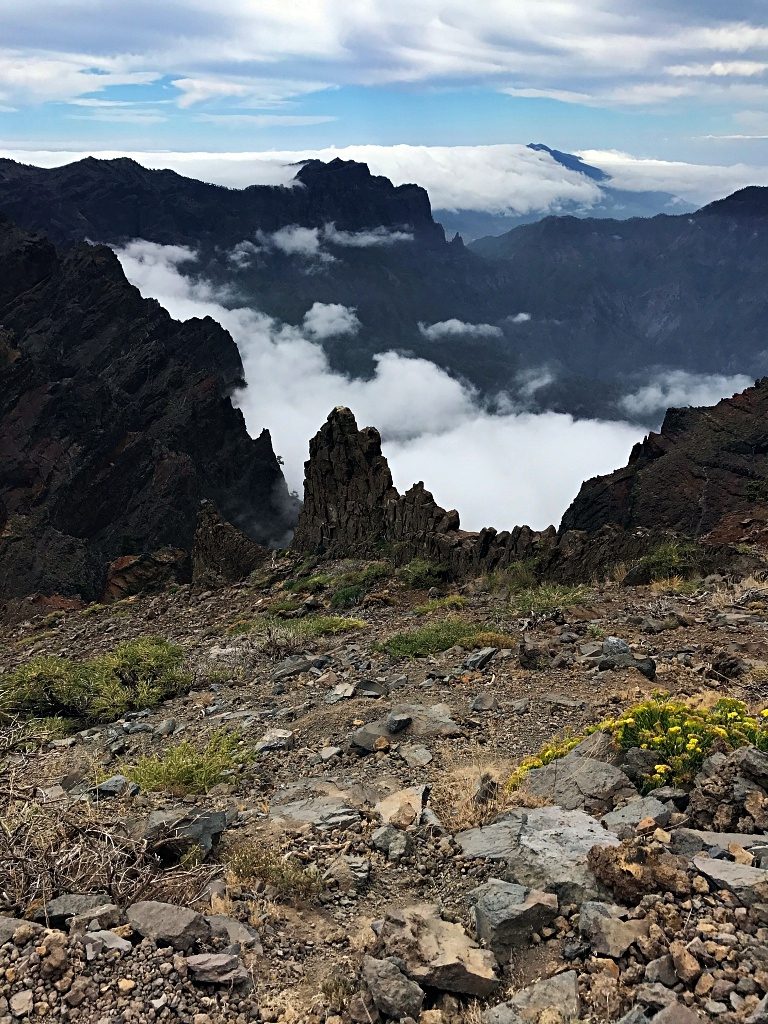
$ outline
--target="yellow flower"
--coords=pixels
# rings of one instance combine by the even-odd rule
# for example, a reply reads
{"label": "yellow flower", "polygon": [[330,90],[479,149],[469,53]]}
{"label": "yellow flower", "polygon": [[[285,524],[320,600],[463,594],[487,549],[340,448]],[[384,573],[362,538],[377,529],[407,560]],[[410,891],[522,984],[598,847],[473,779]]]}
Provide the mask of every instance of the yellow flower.
{"label": "yellow flower", "polygon": [[764,708],[760,713],[761,717],[766,718],[768,718],[768,708]]}
{"label": "yellow flower", "polygon": [[648,744],[646,743],[642,744],[641,745],[641,749],[646,750],[648,749]]}
{"label": "yellow flower", "polygon": [[738,712],[733,711],[735,712],[729,712],[727,716],[728,720],[730,720],[734,719],[738,717]]}
{"label": "yellow flower", "polygon": [[677,734],[681,732],[682,730],[680,726],[673,726],[668,729],[670,734]]}
{"label": "yellow flower", "polygon": [[[635,718],[628,718],[619,723],[622,725],[631,726],[635,724]],[[765,710],[766,717],[768,717],[768,709]]]}
{"label": "yellow flower", "polygon": [[670,766],[664,764],[654,765],[656,773],[663,774],[671,770]]}

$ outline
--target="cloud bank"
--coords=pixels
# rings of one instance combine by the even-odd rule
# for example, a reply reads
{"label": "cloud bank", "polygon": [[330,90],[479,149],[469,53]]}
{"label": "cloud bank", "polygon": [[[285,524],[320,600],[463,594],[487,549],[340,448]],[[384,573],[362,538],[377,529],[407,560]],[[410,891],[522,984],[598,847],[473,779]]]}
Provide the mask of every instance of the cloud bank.
{"label": "cloud bank", "polygon": [[693,406],[709,406],[726,397],[742,391],[754,383],[753,378],[745,375],[696,374],[680,370],[671,370],[626,396],[620,400],[620,407],[630,416],[644,417],[663,413],[667,408]]}
{"label": "cloud bank", "polygon": [[[586,213],[603,195],[594,181],[557,163],[549,154],[516,144],[470,146],[353,146],[295,151],[195,152],[0,150],[2,156],[41,166],[57,166],[92,155],[104,158],[131,157],[150,169],[170,168],[186,176],[239,189],[255,184],[291,186],[300,160],[314,158],[327,161],[338,157],[366,162],[373,173],[387,176],[396,185],[415,182],[427,189],[434,209],[463,209],[524,215],[539,212],[556,214],[575,205]],[[768,167],[741,163],[725,165],[647,159],[612,150],[582,150],[578,155],[612,175],[607,184],[630,191],[660,190],[670,192],[694,204],[703,204],[751,184],[768,185]],[[409,240],[409,232],[388,232],[382,229],[356,234],[339,231],[327,224],[325,234],[327,242],[345,246],[386,245]]]}
{"label": "cloud bank", "polygon": [[494,337],[499,338],[503,336],[503,332],[499,327],[485,323],[468,323],[455,318],[430,324],[418,323],[418,329],[422,336],[431,341],[438,341],[445,338],[456,337],[483,338]]}
{"label": "cloud bank", "polygon": [[[236,396],[252,435],[268,425],[277,451],[284,459],[288,485],[300,492],[308,442],[336,404],[351,406],[361,425],[372,424],[380,428],[397,487],[403,490],[422,478],[442,505],[458,508],[467,529],[493,525],[503,528],[526,522],[538,529],[558,520],[586,477],[611,470],[625,461],[633,443],[642,437],[644,428],[625,423],[574,421],[570,416],[548,413],[536,415],[483,407],[474,392],[429,361],[386,352],[378,356],[371,380],[354,379],[332,371],[317,340],[330,330],[351,332],[356,328],[354,311],[339,305],[314,303],[299,326],[284,325],[256,310],[226,308],[210,282],[189,275],[194,269],[194,254],[187,249],[137,241],[118,253],[128,278],[145,294],[157,298],[176,318],[211,315],[232,333],[241,351],[249,387]],[[545,372],[520,382],[529,393],[548,381]]]}

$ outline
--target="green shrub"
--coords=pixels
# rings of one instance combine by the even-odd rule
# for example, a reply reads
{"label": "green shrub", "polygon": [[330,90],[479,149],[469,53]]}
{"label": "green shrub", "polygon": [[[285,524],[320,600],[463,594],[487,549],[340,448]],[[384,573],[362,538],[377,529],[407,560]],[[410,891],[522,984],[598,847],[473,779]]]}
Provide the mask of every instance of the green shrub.
{"label": "green shrub", "polygon": [[429,615],[442,610],[456,610],[464,608],[467,603],[467,599],[458,594],[448,595],[448,596],[431,600],[419,605],[414,608],[415,614],[424,615]]}
{"label": "green shrub", "polygon": [[162,755],[142,757],[135,765],[122,765],[120,772],[147,792],[162,791],[177,796],[206,792],[250,760],[250,752],[243,747],[241,735],[219,728],[210,738],[204,748],[198,749],[188,740],[166,750]]}
{"label": "green shrub", "polygon": [[330,615],[313,615],[291,621],[291,628],[295,629],[298,636],[310,638],[348,633],[367,628],[367,623],[363,620],[355,618]]}
{"label": "green shrub", "polygon": [[182,649],[161,639],[149,637],[122,643],[110,653],[84,662],[77,662],[63,657],[44,657],[34,659],[10,673],[0,676],[0,711],[26,717],[75,719],[90,722],[111,721],[129,712],[155,706],[165,699],[185,689],[191,683],[191,675],[185,667]]}
{"label": "green shrub", "polygon": [[393,656],[420,657],[441,652],[479,633],[480,626],[456,617],[450,617],[441,621],[431,622],[414,630],[399,632],[391,637],[381,645],[383,650]]}
{"label": "green shrub", "polygon": [[512,594],[510,598],[511,609],[519,615],[548,614],[581,603],[586,600],[587,592],[583,586],[568,586],[552,583],[543,583],[536,586],[522,589]]}
{"label": "green shrub", "polygon": [[651,581],[668,579],[677,576],[687,577],[693,574],[698,568],[700,557],[700,552],[696,545],[690,542],[671,541],[661,544],[642,558],[637,564],[648,571]]}
{"label": "green shrub", "polygon": [[729,698],[720,698],[711,709],[695,708],[666,694],[656,694],[651,698],[635,705],[618,718],[606,720],[578,735],[568,735],[552,740],[537,753],[523,760],[507,782],[510,789],[519,788],[529,771],[564,756],[587,736],[599,730],[610,734],[619,750],[624,751],[637,747],[655,752],[658,762],[645,779],[644,789],[648,790],[665,784],[690,785],[706,757],[715,749],[731,750],[751,744],[761,750],[768,750],[768,708],[752,716],[743,702]]}
{"label": "green shrub", "polygon": [[432,587],[441,585],[447,579],[447,570],[424,559],[414,559],[400,569],[397,574],[399,579],[407,586],[413,589],[428,589]]}
{"label": "green shrub", "polygon": [[472,635],[467,639],[461,641],[461,645],[466,648],[475,649],[487,647],[495,647],[501,649],[513,649],[518,647],[520,642],[519,637],[506,633],[490,629],[485,629]]}
{"label": "green shrub", "polygon": [[301,607],[301,603],[298,599],[292,598],[278,598],[269,602],[268,609],[270,613],[289,612],[296,611]]}
{"label": "green shrub", "polygon": [[300,592],[312,594],[316,594],[327,588],[333,581],[333,577],[327,574],[316,574],[314,575],[301,577],[285,583],[283,589],[292,592]]}
{"label": "green shrub", "polygon": [[222,861],[241,883],[248,885],[261,881],[272,886],[282,898],[298,897],[304,899],[322,892],[325,886],[317,869],[304,867],[299,861],[277,848],[253,839],[244,839],[224,849],[221,855]]}
{"label": "green shrub", "polygon": [[488,575],[487,580],[488,588],[493,594],[497,592],[511,594],[521,590],[536,588],[537,580],[535,559],[527,559],[515,562],[504,568],[495,570]]}
{"label": "green shrub", "polygon": [[333,608],[347,608],[358,604],[373,588],[377,583],[391,574],[391,566],[385,562],[374,562],[359,570],[355,570],[345,573],[338,577],[337,586],[332,592],[330,604]]}

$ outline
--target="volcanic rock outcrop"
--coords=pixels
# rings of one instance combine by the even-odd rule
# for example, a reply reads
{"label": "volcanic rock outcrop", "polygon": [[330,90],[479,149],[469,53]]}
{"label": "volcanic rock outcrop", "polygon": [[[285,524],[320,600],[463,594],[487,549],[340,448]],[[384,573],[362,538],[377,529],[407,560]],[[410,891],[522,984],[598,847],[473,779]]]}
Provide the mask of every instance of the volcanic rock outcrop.
{"label": "volcanic rock outcrop", "polygon": [[752,387],[709,408],[669,409],[659,433],[652,433],[633,449],[627,465],[610,474],[586,481],[562,521],[562,529],[594,531],[610,523],[629,530],[636,527],[665,528],[693,537],[707,536],[710,541],[722,543],[759,538],[766,530],[768,515],[768,378],[763,378]]}
{"label": "volcanic rock outcrop", "polygon": [[351,410],[338,406],[310,443],[310,459],[305,464],[304,502],[292,544],[294,550],[330,558],[388,556],[400,563],[420,556],[444,565],[453,577],[466,577],[502,568],[518,560],[534,560],[541,574],[576,580],[589,578],[614,562],[639,558],[660,537],[657,530],[628,531],[609,524],[593,533],[569,530],[560,534],[553,527],[537,532],[524,525],[500,532],[490,527],[475,533],[461,530],[458,511],[442,509],[420,481],[401,496],[394,487],[388,464],[382,454],[379,431],[369,426],[359,431]]}
{"label": "volcanic rock outcrop", "polygon": [[[130,591],[139,577],[151,576],[153,558],[161,577],[178,572],[186,579],[201,500],[210,499],[224,517],[261,545],[284,537],[296,515],[267,430],[254,440],[227,395],[244,381],[240,356],[230,335],[209,318],[176,322],[153,300],[145,300],[126,280],[116,257],[105,247],[80,245],[62,255],[49,241],[0,220],[0,501],[0,597],[7,599],[39,592],[99,597],[103,593],[110,563],[127,558],[112,569],[122,574],[114,593]],[[130,564],[134,583],[125,575]]]}

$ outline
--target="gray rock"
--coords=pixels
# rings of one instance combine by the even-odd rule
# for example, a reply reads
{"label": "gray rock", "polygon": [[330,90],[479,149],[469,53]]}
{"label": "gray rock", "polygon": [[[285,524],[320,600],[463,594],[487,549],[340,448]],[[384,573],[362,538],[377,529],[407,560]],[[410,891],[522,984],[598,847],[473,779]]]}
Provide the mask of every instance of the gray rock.
{"label": "gray rock", "polygon": [[209,924],[212,936],[224,939],[231,945],[237,944],[243,949],[251,950],[258,953],[262,952],[260,937],[257,931],[249,925],[224,915],[206,915],[205,920]]}
{"label": "gray rock", "polygon": [[396,862],[408,855],[411,849],[411,840],[407,833],[391,825],[384,825],[374,830],[371,837],[375,848],[386,855],[389,861]]}
{"label": "gray rock", "polygon": [[677,1002],[677,998],[674,992],[659,983],[647,984],[648,983],[639,985],[635,991],[635,999],[637,1003],[655,1009],[661,1009]]}
{"label": "gray rock", "polygon": [[[419,705],[399,705],[393,708],[388,716],[370,723],[354,731],[349,738],[351,745],[361,750],[371,752],[377,749],[376,742],[383,737],[389,739],[406,731],[410,736],[426,738],[435,737],[448,737],[461,735],[463,729],[451,718],[450,709],[447,704],[438,704],[430,707]],[[407,724],[404,719],[411,719]]]}
{"label": "gray rock", "polygon": [[66,894],[55,898],[36,910],[32,916],[34,921],[45,924],[50,927],[58,928],[63,927],[70,918],[84,915],[89,911],[99,907],[103,907],[108,901],[107,895],[103,894]]}
{"label": "gray rock", "polygon": [[645,981],[651,984],[659,983],[669,988],[673,988],[677,984],[678,980],[676,975],[672,958],[669,953],[652,961],[647,964],[645,970]]}
{"label": "gray rock", "polygon": [[699,854],[692,859],[696,869],[718,888],[731,890],[745,906],[750,906],[768,901],[768,870],[748,866],[725,860],[715,859]]}
{"label": "gray rock", "polygon": [[295,742],[295,733],[291,730],[275,728],[270,730],[262,736],[255,746],[256,751],[260,753],[268,751],[280,751],[292,749]]}
{"label": "gray rock", "polygon": [[436,904],[415,904],[388,912],[379,930],[379,943],[384,954],[401,956],[405,960],[404,972],[421,986],[444,991],[484,997],[490,995],[500,982],[496,974],[497,962],[492,953],[479,947],[466,933],[461,925],[443,920]]}
{"label": "gray rock", "polygon": [[511,952],[521,946],[527,945],[533,933],[550,924],[558,914],[558,900],[554,894],[530,889],[514,883],[493,878],[468,893],[475,933],[479,940],[493,950],[499,960],[509,959]]}
{"label": "gray rock", "polygon": [[463,667],[468,670],[482,670],[491,660],[499,649],[495,647],[487,647],[473,652],[464,660]]}
{"label": "gray rock", "polygon": [[405,976],[391,958],[383,960],[367,956],[363,959],[362,976],[377,1009],[388,1016],[398,1020],[404,1017],[417,1018],[420,1014],[425,994],[419,985]]}
{"label": "gray rock", "polygon": [[387,717],[386,722],[386,726],[389,733],[396,734],[405,730],[412,724],[412,717],[409,713],[401,711],[400,712],[392,711]]}
{"label": "gray rock", "polygon": [[110,777],[89,790],[89,794],[96,798],[112,798],[127,795],[133,796],[139,793],[140,788],[137,784],[132,782],[123,775],[118,774]]}
{"label": "gray rock", "polygon": [[632,799],[623,806],[604,815],[601,820],[606,827],[624,839],[634,833],[638,824],[644,819],[649,818],[653,819],[659,826],[663,827],[667,825],[672,813],[671,809],[655,797],[649,796]]}
{"label": "gray rock", "polygon": [[630,653],[630,647],[623,639],[613,636],[606,637],[602,644],[602,653],[606,655],[622,655]]}
{"label": "gray rock", "polygon": [[765,995],[751,1014],[745,1019],[745,1024],[768,1024],[768,995]]}
{"label": "gray rock", "polygon": [[95,930],[84,933],[84,942],[94,944],[98,943],[101,949],[116,950],[124,954],[132,953],[133,947],[131,942],[109,930]]}
{"label": "gray rock", "polygon": [[429,749],[421,745],[409,744],[399,748],[398,752],[400,756],[406,763],[410,767],[424,767],[433,761],[433,755]]}
{"label": "gray rock", "polygon": [[15,918],[0,916],[0,946],[12,940],[14,935],[19,927],[24,926],[32,931],[33,936],[42,933],[44,926]]}
{"label": "gray rock", "polygon": [[[654,1024],[704,1024],[705,1018],[695,1011],[676,1000],[660,1010],[653,1018]],[[748,1017],[747,1024],[749,1024],[749,1019]]]}
{"label": "gray rock", "polygon": [[599,886],[587,863],[588,852],[594,845],[613,846],[620,844],[617,837],[600,826],[596,820],[580,810],[567,811],[557,807],[543,807],[532,809],[516,808],[509,811],[492,824],[460,833],[455,837],[465,855],[506,862],[508,879],[539,890],[554,891],[562,902],[579,902],[599,895]]}
{"label": "gray rock", "polygon": [[270,818],[279,818],[302,824],[309,824],[321,831],[329,831],[335,829],[347,829],[359,823],[361,814],[342,797],[321,795],[313,797],[308,797],[282,804],[273,804],[270,809]]}
{"label": "gray rock", "polygon": [[85,914],[72,917],[69,921],[69,932],[75,932],[89,930],[107,930],[121,925],[125,919],[123,911],[116,904],[105,903],[97,907],[87,910]]}
{"label": "gray rock", "polygon": [[526,1022],[536,1022],[544,1010],[555,1009],[559,1010],[565,1022],[578,1020],[581,1008],[578,992],[577,975],[576,971],[568,971],[530,985],[518,992],[508,1001],[485,1011],[482,1019],[484,1024],[517,1024],[521,1021]]}
{"label": "gray rock", "polygon": [[179,860],[194,851],[199,853],[204,857],[211,851],[215,838],[223,832],[227,824],[227,815],[220,811],[190,811],[187,807],[175,809],[154,811],[149,816],[144,827],[144,837],[154,852],[166,859],[171,858]]}
{"label": "gray rock", "polygon": [[634,668],[651,681],[655,680],[656,676],[656,663],[653,658],[648,657],[639,659],[630,654],[621,654],[617,655],[610,655],[602,657],[598,662],[598,671],[605,671],[620,668]]}
{"label": "gray rock", "polygon": [[495,711],[499,709],[499,704],[497,698],[490,693],[486,692],[477,695],[472,701],[471,708],[472,712],[480,712]]}
{"label": "gray rock", "polygon": [[566,810],[582,809],[592,814],[604,814],[612,809],[616,802],[637,795],[637,791],[623,771],[614,765],[593,758],[568,755],[542,767],[531,770],[526,776],[524,786],[526,792],[559,806]]}
{"label": "gray rock", "polygon": [[648,1024],[649,1019],[643,1008],[639,1006],[635,1006],[618,1021],[617,1024]]}
{"label": "gray rock", "polygon": [[141,936],[153,939],[161,944],[172,945],[175,949],[185,952],[192,948],[196,943],[207,940],[210,936],[211,930],[210,926],[203,916],[191,909],[157,901],[141,901],[128,908],[127,915],[132,928]]}
{"label": "gray rock", "polygon": [[287,659],[279,664],[272,672],[270,677],[273,682],[283,681],[309,670],[315,664],[315,659],[299,656],[295,656]]}
{"label": "gray rock", "polygon": [[185,960],[186,966],[193,979],[198,982],[218,984],[242,984],[248,980],[248,974],[239,957],[228,953],[203,953],[198,955],[187,956]]}
{"label": "gray rock", "polygon": [[580,934],[588,941],[593,952],[600,956],[618,959],[640,938],[648,935],[650,923],[646,920],[621,921],[624,909],[616,905],[597,902],[585,902],[581,908],[579,926]]}
{"label": "gray rock", "polygon": [[684,856],[692,857],[701,851],[715,848],[727,851],[730,845],[736,844],[758,856],[768,852],[768,836],[764,835],[729,832],[717,832],[679,827],[672,832],[671,851]]}
{"label": "gray rock", "polygon": [[162,721],[157,725],[154,731],[156,735],[162,737],[171,735],[176,731],[177,723],[175,719],[170,718]]}

